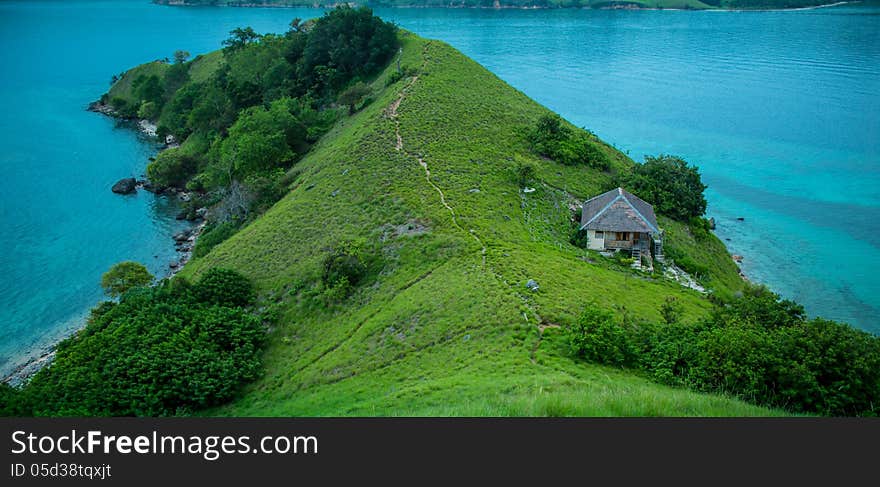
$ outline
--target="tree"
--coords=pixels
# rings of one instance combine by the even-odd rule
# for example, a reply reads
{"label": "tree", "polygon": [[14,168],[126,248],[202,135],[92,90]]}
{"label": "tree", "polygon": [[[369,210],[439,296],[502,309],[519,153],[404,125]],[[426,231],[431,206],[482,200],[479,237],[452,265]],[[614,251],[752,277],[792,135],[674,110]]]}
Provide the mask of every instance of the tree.
{"label": "tree", "polygon": [[129,290],[135,287],[142,287],[147,286],[154,280],[154,276],[142,265],[136,262],[129,261],[125,261],[116,264],[110,268],[107,272],[102,275],[101,285],[107,295],[113,297],[119,297]]}
{"label": "tree", "polygon": [[132,92],[137,100],[139,106],[144,102],[153,102],[158,110],[163,105],[165,90],[161,79],[156,75],[139,75],[132,83]]}
{"label": "tree", "polygon": [[234,51],[243,47],[248,44],[260,39],[260,35],[255,32],[250,26],[245,28],[236,28],[230,32],[230,37],[221,42],[225,46],[224,51],[229,52]]}
{"label": "tree", "polygon": [[702,216],[706,210],[707,203],[703,193],[706,187],[702,182],[697,167],[690,165],[680,157],[662,154],[655,157],[647,156],[643,164],[637,164],[633,170],[632,175],[625,179],[625,183],[630,191],[652,204],[657,212],[677,220],[687,222],[692,218]]}
{"label": "tree", "polygon": [[175,64],[181,64],[187,61],[187,60],[190,56],[190,52],[183,50],[178,50],[174,52],[174,60]]}
{"label": "tree", "polygon": [[147,175],[152,182],[160,186],[184,187],[186,183],[198,170],[198,159],[190,155],[185,153],[179,148],[170,148],[158,154],[154,161],[147,165]]}
{"label": "tree", "polygon": [[359,81],[344,91],[339,95],[338,102],[349,107],[349,114],[351,115],[355,113],[356,105],[366,96],[371,92],[369,86],[364,83]]}

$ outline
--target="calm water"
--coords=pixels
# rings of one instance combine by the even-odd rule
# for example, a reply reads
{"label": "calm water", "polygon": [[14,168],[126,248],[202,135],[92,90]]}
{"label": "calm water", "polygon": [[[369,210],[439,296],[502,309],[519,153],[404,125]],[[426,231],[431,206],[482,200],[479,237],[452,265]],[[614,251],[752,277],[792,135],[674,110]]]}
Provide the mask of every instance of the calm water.
{"label": "calm water", "polygon": [[[880,8],[861,6],[807,11],[743,13],[651,11],[642,12],[403,9],[376,12],[421,35],[448,41],[527,94],[636,157],[663,152],[680,154],[701,167],[709,189],[710,210],[731,250],[744,255],[745,273],[806,304],[809,311],[880,332],[880,260],[877,256],[880,211]],[[81,323],[83,313],[100,298],[99,275],[120,259],[139,260],[161,275],[175,256],[169,237],[183,225],[173,220],[173,204],[148,193],[123,198],[108,191],[119,177],[141,174],[156,145],[106,118],[83,109],[107,89],[111,74],[184,48],[195,54],[214,50],[231,29],[247,24],[262,32],[282,32],[291,18],[319,16],[320,9],[169,8],[138,1],[0,2],[0,61],[5,75],[0,77],[0,220],[0,373]]]}

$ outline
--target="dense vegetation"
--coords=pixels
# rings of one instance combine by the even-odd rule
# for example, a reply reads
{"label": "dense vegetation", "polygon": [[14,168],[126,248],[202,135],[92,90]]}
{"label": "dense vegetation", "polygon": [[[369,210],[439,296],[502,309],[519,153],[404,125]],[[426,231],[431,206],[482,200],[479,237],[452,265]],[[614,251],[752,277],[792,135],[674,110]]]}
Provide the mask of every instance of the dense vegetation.
{"label": "dense vegetation", "polygon": [[707,204],[704,194],[706,187],[702,182],[698,169],[675,155],[646,156],[644,163],[635,165],[630,175],[624,178],[622,183],[629,191],[653,205],[655,212],[677,220],[686,222],[703,216],[706,210]]}
{"label": "dense vegetation", "polygon": [[246,309],[254,300],[253,288],[247,279],[231,270],[211,269],[193,285],[180,277],[163,281],[155,287],[133,287],[123,294],[119,302],[104,302],[93,309],[86,328],[58,345],[54,361],[35,375],[23,389],[19,390],[6,386],[0,389],[0,415],[99,416],[163,416],[183,414],[224,403],[235,396],[242,384],[257,377],[260,371],[259,354],[265,333],[261,320]]}
{"label": "dense vegetation", "polygon": [[[771,9],[808,7],[832,3],[828,0],[499,0],[496,4],[496,0],[362,0],[354,3],[376,7],[415,6],[446,7],[531,7],[554,8],[618,8],[622,7],[651,8],[708,9],[714,8],[735,9]],[[306,0],[184,0],[183,4],[190,5],[264,6],[300,6],[309,7],[318,6],[331,7],[339,4],[334,0],[316,1]],[[171,0],[154,0],[157,4],[169,4]],[[175,4],[181,3],[175,0]]]}
{"label": "dense vegetation", "polygon": [[119,78],[104,99],[121,115],[157,121],[159,136],[172,135],[184,145],[161,152],[146,170],[151,182],[158,187],[186,187],[201,193],[190,206],[213,204],[218,211],[212,214],[214,222],[246,220],[274,203],[286,190],[284,171],[301,158],[340,115],[336,100],[353,114],[369,95],[362,81],[384,67],[397,49],[396,27],[372,15],[371,10],[344,8],[334,9],[315,21],[303,22],[296,18],[284,35],[260,35],[248,27],[233,30],[220,52],[188,61],[189,54],[183,51],[175,52],[174,61],[154,63],[149,69],[137,69]]}
{"label": "dense vegetation", "polygon": [[567,165],[573,165],[582,164],[595,169],[607,170],[610,166],[610,161],[601,150],[595,136],[585,130],[575,130],[568,126],[558,115],[549,114],[539,118],[537,125],[526,135],[534,151],[543,156]]}
{"label": "dense vegetation", "polygon": [[695,323],[684,323],[674,300],[666,302],[661,309],[662,321],[656,324],[615,319],[611,312],[589,306],[567,333],[573,353],[593,362],[638,369],[658,382],[705,391],[733,394],[761,405],[783,408],[792,411],[838,416],[880,416],[880,338],[847,325],[817,318],[808,320],[802,307],[761,287],[748,287],[742,296],[727,302],[719,302],[711,314]]}

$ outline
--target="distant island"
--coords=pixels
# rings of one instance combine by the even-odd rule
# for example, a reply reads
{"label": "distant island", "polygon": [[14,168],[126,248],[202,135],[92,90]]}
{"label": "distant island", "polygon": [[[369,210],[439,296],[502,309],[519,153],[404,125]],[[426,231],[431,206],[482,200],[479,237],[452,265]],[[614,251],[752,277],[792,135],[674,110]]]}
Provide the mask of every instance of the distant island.
{"label": "distant island", "polygon": [[797,9],[837,5],[851,2],[830,2],[826,0],[648,0],[626,1],[590,0],[369,0],[346,2],[329,0],[153,0],[155,4],[178,6],[215,6],[248,7],[335,7],[341,5],[358,5],[374,7],[423,7],[456,8],[582,8],[609,9],[636,9],[745,10]]}

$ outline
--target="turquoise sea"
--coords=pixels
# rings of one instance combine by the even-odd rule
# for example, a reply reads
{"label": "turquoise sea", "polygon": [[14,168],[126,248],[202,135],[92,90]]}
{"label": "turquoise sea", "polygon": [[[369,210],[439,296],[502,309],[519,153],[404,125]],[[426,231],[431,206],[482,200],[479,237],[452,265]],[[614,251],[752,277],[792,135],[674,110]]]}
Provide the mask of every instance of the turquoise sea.
{"label": "turquoise sea", "polygon": [[[377,13],[421,35],[446,40],[520,90],[640,160],[644,154],[675,153],[700,166],[708,186],[709,212],[731,251],[744,256],[743,269],[749,277],[805,304],[810,313],[844,321],[880,334],[880,62],[880,6],[875,2],[824,9],[776,12],[408,9],[377,9]],[[0,373],[5,373],[82,324],[83,314],[101,298],[99,275],[120,259],[145,262],[155,274],[164,274],[175,254],[170,236],[186,224],[174,220],[174,203],[145,192],[123,198],[108,191],[117,178],[141,175],[156,143],[105,117],[84,110],[107,89],[110,77],[136,64],[171,55],[178,48],[197,54],[215,50],[233,27],[248,25],[261,32],[281,32],[292,18],[320,16],[320,9],[163,8],[142,0],[0,2],[0,107],[0,286]]]}

